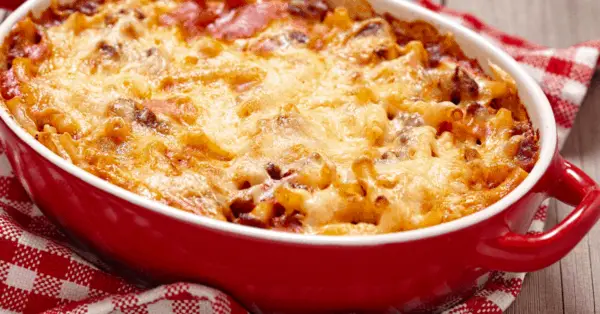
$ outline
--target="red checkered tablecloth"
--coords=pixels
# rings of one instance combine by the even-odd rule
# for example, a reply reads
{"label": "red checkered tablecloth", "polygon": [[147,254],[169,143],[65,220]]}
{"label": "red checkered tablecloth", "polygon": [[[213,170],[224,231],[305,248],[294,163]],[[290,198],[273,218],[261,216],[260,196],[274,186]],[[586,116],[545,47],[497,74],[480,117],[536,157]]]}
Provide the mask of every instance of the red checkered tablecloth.
{"label": "red checkered tablecloth", "polygon": [[[68,243],[66,238],[50,223],[29,199],[15,178],[6,157],[0,147],[0,313],[192,313],[247,313],[232,298],[217,290],[197,284],[179,283],[145,289],[141,289],[112,274],[103,271],[85,259],[87,253],[79,252]],[[559,128],[560,145],[566,139],[596,68],[600,51],[600,40],[586,42],[564,49],[553,49],[530,43],[520,38],[505,34],[483,23],[473,16],[454,11],[434,4],[427,0],[420,0],[421,5],[456,21],[474,30],[512,55],[542,87],[551,102]],[[525,273],[494,272],[472,297],[449,304],[439,312],[453,314],[482,313],[500,313],[510,305],[520,292]],[[543,229],[546,216],[546,205],[541,205],[535,217],[529,232],[539,232]]]}

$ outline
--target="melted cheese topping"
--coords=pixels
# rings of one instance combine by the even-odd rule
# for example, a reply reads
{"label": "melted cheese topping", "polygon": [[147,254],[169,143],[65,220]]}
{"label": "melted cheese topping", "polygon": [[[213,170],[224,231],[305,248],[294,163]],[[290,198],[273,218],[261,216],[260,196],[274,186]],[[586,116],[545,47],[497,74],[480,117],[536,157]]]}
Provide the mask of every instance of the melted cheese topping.
{"label": "melted cheese topping", "polygon": [[[122,0],[99,5],[93,12],[70,12],[58,24],[26,19],[13,31],[17,38],[3,47],[6,66],[3,83],[5,104],[20,123],[47,147],[85,170],[144,197],[205,216],[258,227],[296,232],[330,234],[366,234],[395,232],[434,225],[470,214],[499,200],[523,180],[536,158],[537,140],[516,93],[513,81],[497,67],[495,79],[490,78],[460,53],[434,55],[441,49],[430,42],[399,37],[426,24],[410,24],[375,16],[353,21],[344,7],[329,11],[323,21],[303,15],[291,4],[276,2],[251,3],[230,11],[221,3],[209,3],[221,17],[197,29],[199,22],[179,13],[191,4],[168,1]],[[243,11],[270,12],[263,24],[242,26],[253,30],[252,35],[240,34],[231,20],[242,20]],[[33,24],[42,41],[33,40],[20,56],[13,52]],[[43,57],[30,53],[37,46]],[[190,6],[195,13],[209,9]]]}

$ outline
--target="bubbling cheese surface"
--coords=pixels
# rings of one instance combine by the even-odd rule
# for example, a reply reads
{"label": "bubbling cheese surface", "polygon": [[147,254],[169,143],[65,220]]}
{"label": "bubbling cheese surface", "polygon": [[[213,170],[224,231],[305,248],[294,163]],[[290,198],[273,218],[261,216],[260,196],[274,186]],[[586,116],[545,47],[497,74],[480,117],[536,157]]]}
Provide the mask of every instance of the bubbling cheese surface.
{"label": "bubbling cheese surface", "polygon": [[527,176],[537,157],[537,137],[518,98],[513,80],[492,64],[493,78],[486,75],[475,62],[465,57],[448,34],[439,34],[425,22],[404,22],[338,6],[334,2],[302,1],[217,2],[124,0],[101,3],[81,0],[69,8],[56,3],[41,16],[21,20],[3,47],[2,92],[4,103],[21,125],[51,150],[87,171],[141,196],[201,215],[255,227],[313,234],[370,234],[394,232],[425,227],[456,219],[487,207],[515,188]]}

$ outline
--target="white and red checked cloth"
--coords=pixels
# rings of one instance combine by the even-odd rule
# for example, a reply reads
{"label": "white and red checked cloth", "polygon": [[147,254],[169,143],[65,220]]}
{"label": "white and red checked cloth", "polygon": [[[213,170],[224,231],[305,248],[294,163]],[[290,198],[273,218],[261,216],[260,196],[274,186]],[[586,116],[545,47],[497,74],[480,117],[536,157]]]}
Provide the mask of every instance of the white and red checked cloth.
{"label": "white and red checked cloth", "polygon": [[[100,270],[79,256],[66,241],[65,237],[53,226],[31,202],[15,179],[2,149],[0,147],[0,313],[88,313],[92,314],[115,313],[196,313],[211,314],[247,313],[244,309],[231,298],[223,293],[198,284],[180,283],[143,290],[115,276]],[[566,139],[596,68],[600,51],[600,40],[582,43],[566,49],[549,49],[503,33],[484,24],[475,17],[435,5],[427,0],[420,0],[420,4],[429,9],[451,18],[476,31],[511,54],[540,84],[551,102],[559,128],[560,145]],[[449,314],[501,313],[512,303],[520,291],[525,274],[496,272],[490,275],[490,279],[471,298],[451,305],[442,312]],[[546,206],[542,205],[535,217],[530,232],[541,232],[546,218]]]}

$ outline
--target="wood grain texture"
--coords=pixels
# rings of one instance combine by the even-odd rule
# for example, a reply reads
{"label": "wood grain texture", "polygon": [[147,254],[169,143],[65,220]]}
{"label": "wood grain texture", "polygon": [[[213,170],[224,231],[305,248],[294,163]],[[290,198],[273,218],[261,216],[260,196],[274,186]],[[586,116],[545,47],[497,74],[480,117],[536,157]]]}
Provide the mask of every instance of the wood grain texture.
{"label": "wood grain texture", "polygon": [[[582,108],[575,126],[574,133],[575,137],[570,141],[577,141],[580,149],[579,154],[582,167],[587,173],[598,181],[600,178],[600,125],[598,122],[600,118],[600,75],[597,75],[596,79],[592,84],[584,106]],[[589,253],[589,261],[591,274],[591,278],[580,278],[587,287],[591,279],[592,289],[592,294],[595,313],[600,313],[600,225],[596,225],[588,235],[587,240],[587,246]],[[563,292],[565,296],[568,296],[567,292]],[[563,281],[566,278],[563,273]],[[581,302],[589,302],[585,300]],[[587,295],[591,294],[588,291]]]}
{"label": "wood grain texture", "polygon": [[[507,312],[511,314],[526,313],[563,314],[563,296],[562,289],[561,266],[559,262],[549,267],[540,271],[528,274],[525,279],[521,294]],[[555,205],[555,201],[551,201],[548,213],[546,229],[548,229],[557,222],[557,214]]]}
{"label": "wood grain texture", "polygon": [[[600,15],[600,1],[596,0],[488,0],[484,1],[462,0],[445,0],[446,5],[454,9],[469,12],[501,30],[523,37],[534,42],[553,47],[565,47],[583,41],[600,38],[600,29],[598,19]],[[526,279],[521,295],[507,312],[512,314],[529,313],[600,313],[600,226],[596,226],[588,236],[566,257],[559,263],[541,271],[529,274]],[[562,152],[564,156],[583,169],[597,180],[600,180],[600,77],[596,77],[575,124]],[[570,212],[571,208],[553,201],[549,209],[549,225],[556,223],[556,219],[562,219]]]}
{"label": "wood grain texture", "polygon": [[[590,260],[589,236],[586,236],[576,247],[571,253],[564,258],[560,263],[562,286],[564,313],[594,313],[594,298]],[[571,161],[575,165],[585,170],[582,155],[582,150],[581,140],[584,135],[581,131],[581,124],[576,124],[572,130],[572,132],[562,151],[564,157]],[[556,208],[558,216],[558,220],[563,220],[573,208],[558,202]]]}
{"label": "wood grain texture", "polygon": [[518,35],[537,43],[553,47],[565,47],[583,41],[599,38],[600,32],[598,25],[598,20],[600,13],[600,1],[596,0],[495,0],[474,1],[470,0],[446,0],[446,5],[454,9],[472,13],[487,23],[509,33]]}

